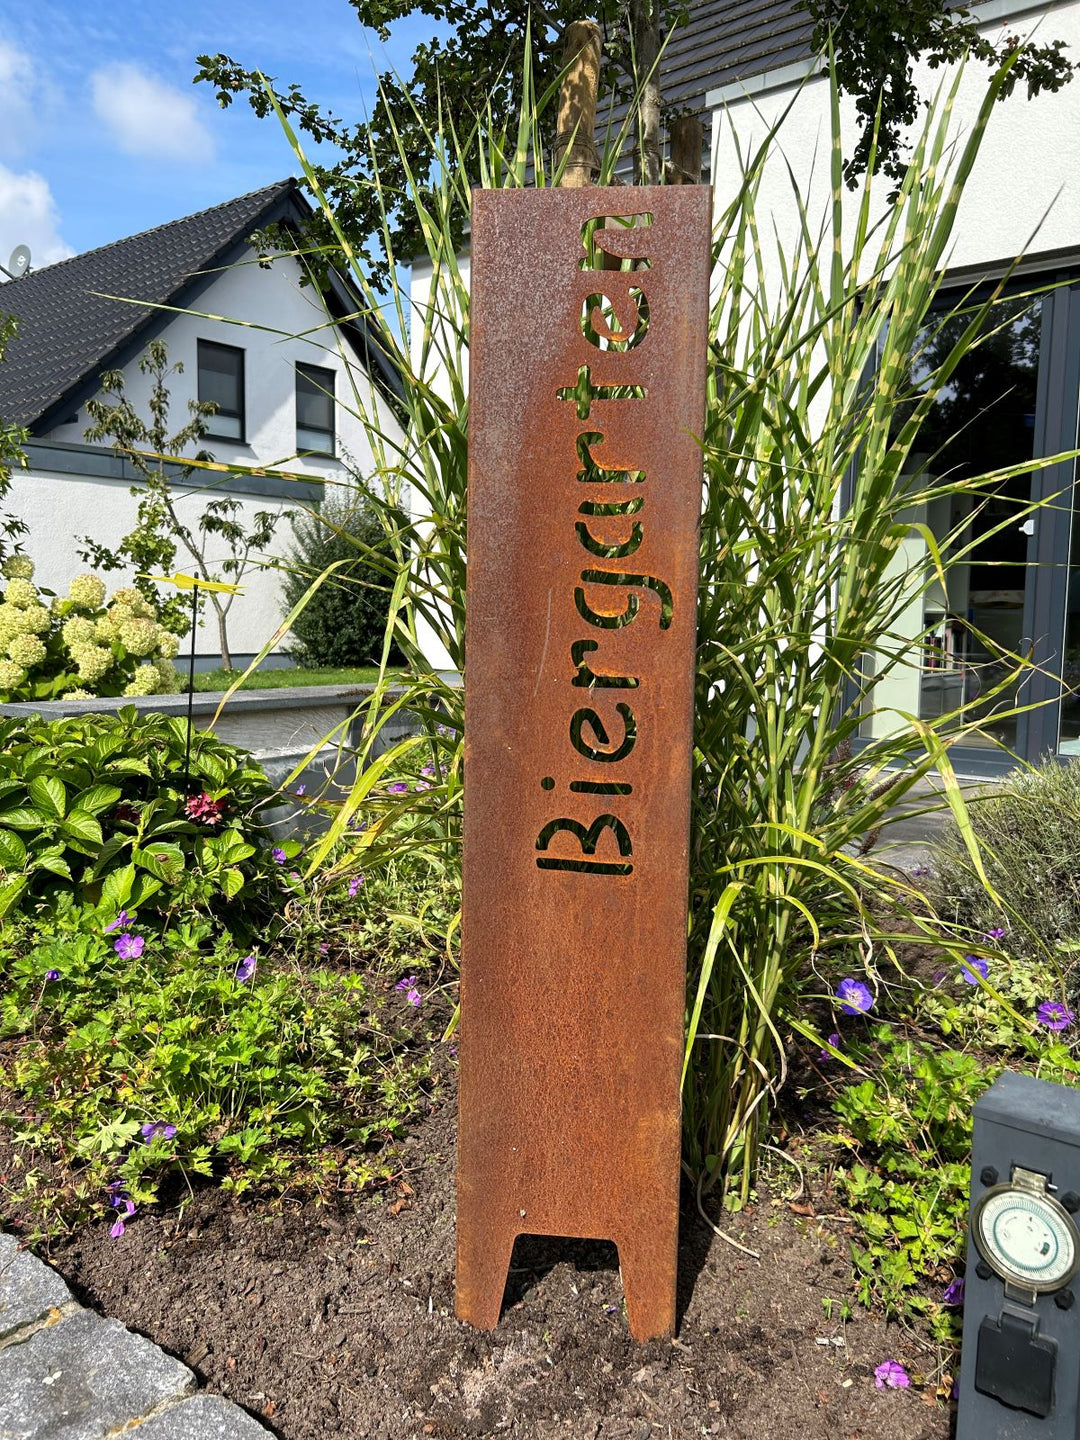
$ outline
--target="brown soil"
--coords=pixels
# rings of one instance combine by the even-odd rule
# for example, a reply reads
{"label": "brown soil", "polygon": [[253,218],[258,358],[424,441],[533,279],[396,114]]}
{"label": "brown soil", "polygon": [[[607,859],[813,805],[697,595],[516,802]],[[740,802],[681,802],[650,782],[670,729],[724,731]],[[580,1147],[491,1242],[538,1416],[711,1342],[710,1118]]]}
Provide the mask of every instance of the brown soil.
{"label": "brown soil", "polygon": [[[795,1214],[783,1200],[764,1198],[748,1213],[724,1219],[725,1232],[761,1253],[755,1261],[714,1236],[690,1208],[684,1215],[680,1263],[680,1326],[677,1340],[637,1345],[628,1337],[614,1248],[595,1242],[518,1241],[501,1322],[494,1334],[477,1333],[453,1318],[453,1105],[435,1107],[404,1148],[401,1185],[351,1206],[261,1202],[206,1188],[177,1211],[140,1215],[121,1240],[110,1240],[107,1221],[53,1243],[49,1257],[86,1303],[142,1332],[192,1367],[206,1386],[248,1408],[286,1440],[328,1440],[332,1437],[567,1437],[571,1440],[645,1440],[712,1435],[776,1440],[947,1440],[952,1417],[934,1396],[932,1383],[906,1391],[876,1390],[873,1368],[890,1357],[930,1373],[934,1357],[915,1335],[858,1312],[845,1324],[837,1315],[852,1282],[842,1219]],[[822,1298],[833,1298],[833,1320],[825,1320]]]}

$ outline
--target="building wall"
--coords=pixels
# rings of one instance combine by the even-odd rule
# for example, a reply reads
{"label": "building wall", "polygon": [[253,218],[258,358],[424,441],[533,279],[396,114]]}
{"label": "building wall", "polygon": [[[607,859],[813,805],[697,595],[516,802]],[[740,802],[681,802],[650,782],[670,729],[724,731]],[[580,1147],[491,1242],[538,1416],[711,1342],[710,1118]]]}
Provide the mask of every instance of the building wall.
{"label": "building wall", "polygon": [[[184,489],[177,509],[196,521],[207,498],[234,493],[248,519],[258,510],[277,511],[316,504],[324,495],[349,492],[356,476],[377,482],[376,465],[365,429],[364,416],[397,438],[401,432],[384,401],[374,393],[349,344],[327,323],[317,294],[299,284],[300,268],[290,257],[281,257],[267,270],[248,260],[221,272],[194,302],[194,308],[217,319],[189,313],[173,316],[161,332],[171,363],[180,361],[184,372],[170,380],[171,428],[178,431],[188,419],[187,401],[197,397],[197,340],[204,339],[244,349],[246,429],[245,442],[209,438],[186,450],[207,449],[216,460],[244,467],[280,467],[311,482],[246,477],[239,481],[207,472],[204,489]],[[24,547],[34,560],[39,584],[64,594],[70,578],[89,569],[76,552],[83,535],[113,546],[134,525],[138,500],[129,493],[133,480],[106,443],[87,448],[83,433],[90,421],[84,404],[73,421],[56,426],[30,449],[32,469],[15,474],[7,506],[26,521],[30,529]],[[336,457],[296,457],[295,365],[299,360],[335,370]],[[258,652],[283,618],[279,577],[273,570],[253,566],[243,578],[244,593],[236,598],[229,620],[229,645],[238,656]],[[125,392],[138,414],[147,417],[150,379],[140,373],[136,356],[124,366]],[[207,661],[219,655],[216,624],[207,623],[198,632],[196,655]],[[287,551],[293,529],[287,520],[279,523],[267,560]],[[117,586],[127,583],[132,572],[118,570],[106,579]],[[223,558],[228,548],[212,542],[208,555]],[[175,564],[190,571],[190,562],[180,546]]]}
{"label": "building wall", "polygon": [[[1080,246],[1080,178],[1075,167],[1072,138],[1080,133],[1080,83],[1074,80],[1057,93],[1044,93],[1029,101],[1022,85],[995,108],[957,215],[948,268],[1000,268],[1021,254],[1031,256]],[[830,98],[828,81],[820,74],[804,80],[807,66],[711,92],[707,100],[713,110],[713,176],[718,214],[738,193],[740,170],[735,139],[745,156],[791,106],[776,142],[776,154],[766,163],[758,207],[763,237],[770,235],[766,217],[776,217],[780,245],[798,234],[790,174],[808,191],[810,220],[823,215],[829,199]],[[1034,36],[1041,42],[1062,38],[1074,60],[1080,52],[1080,3],[1074,0],[1037,6],[991,0],[976,12],[989,17],[981,29],[1002,46],[1007,36]],[[962,140],[970,130],[985,92],[988,70],[974,63],[965,69],[954,111],[955,132]],[[952,79],[954,69],[932,70],[923,63],[915,71],[921,94],[928,99]],[[845,98],[840,108],[849,154],[857,134],[854,103]],[[876,213],[884,213],[892,182],[878,178]],[[849,194],[847,222],[855,226],[857,198]]]}
{"label": "building wall", "polygon": [[[1074,80],[1059,91],[1028,100],[1022,85],[995,106],[957,212],[944,269],[967,282],[1004,273],[1019,256],[1025,272],[1051,279],[1080,258],[1080,179],[1074,161],[1072,138],[1080,134],[1080,82]],[[766,290],[779,274],[779,253],[789,261],[799,250],[799,213],[793,197],[793,176],[806,198],[810,230],[824,219],[830,205],[831,100],[828,79],[806,64],[710,93],[713,121],[713,170],[717,215],[739,194],[740,156],[751,156],[775,123],[781,126],[765,166],[757,203],[757,219],[763,247],[762,282]],[[975,12],[984,19],[983,32],[1003,49],[1007,36],[1035,36],[1041,43],[1061,38],[1074,59],[1080,52],[1080,3],[1076,0],[1032,6],[1009,0],[989,0]],[[896,668],[875,690],[871,734],[882,736],[900,723],[892,711],[917,713],[926,701],[918,668]],[[951,121],[958,150],[970,132],[986,93],[989,70],[973,63],[963,71]],[[915,72],[924,100],[947,91],[957,71],[919,66]],[[967,566],[959,566],[937,608],[963,614],[966,604]],[[933,595],[909,603],[902,621],[913,638],[924,631]],[[927,561],[926,543],[913,532],[897,559],[897,572]],[[851,154],[858,133],[853,102],[840,101],[845,154]],[[874,183],[873,219],[885,215],[894,183],[881,176]],[[850,240],[857,218],[860,194],[844,191],[845,231]],[[877,246],[869,246],[868,266],[878,262]],[[820,396],[818,414],[828,400]]]}

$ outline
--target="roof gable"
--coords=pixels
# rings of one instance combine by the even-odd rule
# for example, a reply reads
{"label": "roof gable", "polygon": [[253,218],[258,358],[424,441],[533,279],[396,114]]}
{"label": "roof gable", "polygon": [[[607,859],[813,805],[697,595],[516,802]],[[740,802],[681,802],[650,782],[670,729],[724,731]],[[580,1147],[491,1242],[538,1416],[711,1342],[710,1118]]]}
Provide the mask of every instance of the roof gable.
{"label": "roof gable", "polygon": [[[0,310],[15,316],[18,328],[0,367],[0,420],[29,427],[50,420],[79,391],[95,387],[102,370],[121,362],[122,355],[137,348],[150,329],[162,322],[159,306],[182,304],[194,288],[206,283],[255,230],[279,219],[302,220],[307,210],[294,179],[289,178],[230,201],[30,273],[0,286]],[[148,302],[144,306],[106,298],[110,294]]]}

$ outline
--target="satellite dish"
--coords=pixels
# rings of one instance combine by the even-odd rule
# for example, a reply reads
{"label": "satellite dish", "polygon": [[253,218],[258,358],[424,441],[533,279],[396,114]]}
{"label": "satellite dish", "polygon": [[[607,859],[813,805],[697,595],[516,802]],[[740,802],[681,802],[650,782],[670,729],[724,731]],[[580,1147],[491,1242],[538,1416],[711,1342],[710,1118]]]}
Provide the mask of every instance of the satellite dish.
{"label": "satellite dish", "polygon": [[31,252],[28,246],[24,244],[18,244],[12,252],[7,267],[0,266],[0,270],[11,280],[15,280],[27,273],[30,267]]}

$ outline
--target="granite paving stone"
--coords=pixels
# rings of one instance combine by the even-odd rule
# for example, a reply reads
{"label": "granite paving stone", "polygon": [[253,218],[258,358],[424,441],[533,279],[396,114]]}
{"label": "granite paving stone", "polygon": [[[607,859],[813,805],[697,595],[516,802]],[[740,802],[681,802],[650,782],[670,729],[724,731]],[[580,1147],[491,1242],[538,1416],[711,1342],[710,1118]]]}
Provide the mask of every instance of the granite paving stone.
{"label": "granite paving stone", "polygon": [[270,1432],[237,1406],[217,1396],[199,1394],[166,1408],[137,1428],[133,1435],[138,1440],[268,1440]]}
{"label": "granite paving stone", "polygon": [[83,1310],[65,1320],[36,1332],[29,1340],[0,1350],[0,1437],[4,1440],[100,1440],[116,1428],[148,1414],[169,1399],[179,1398],[194,1388],[194,1378],[189,1369],[119,1323]]}
{"label": "granite paving stone", "polygon": [[72,1298],[66,1285],[55,1271],[25,1250],[20,1250],[15,1236],[0,1233],[0,1340],[31,1324],[48,1316],[49,1312],[68,1303]]}

